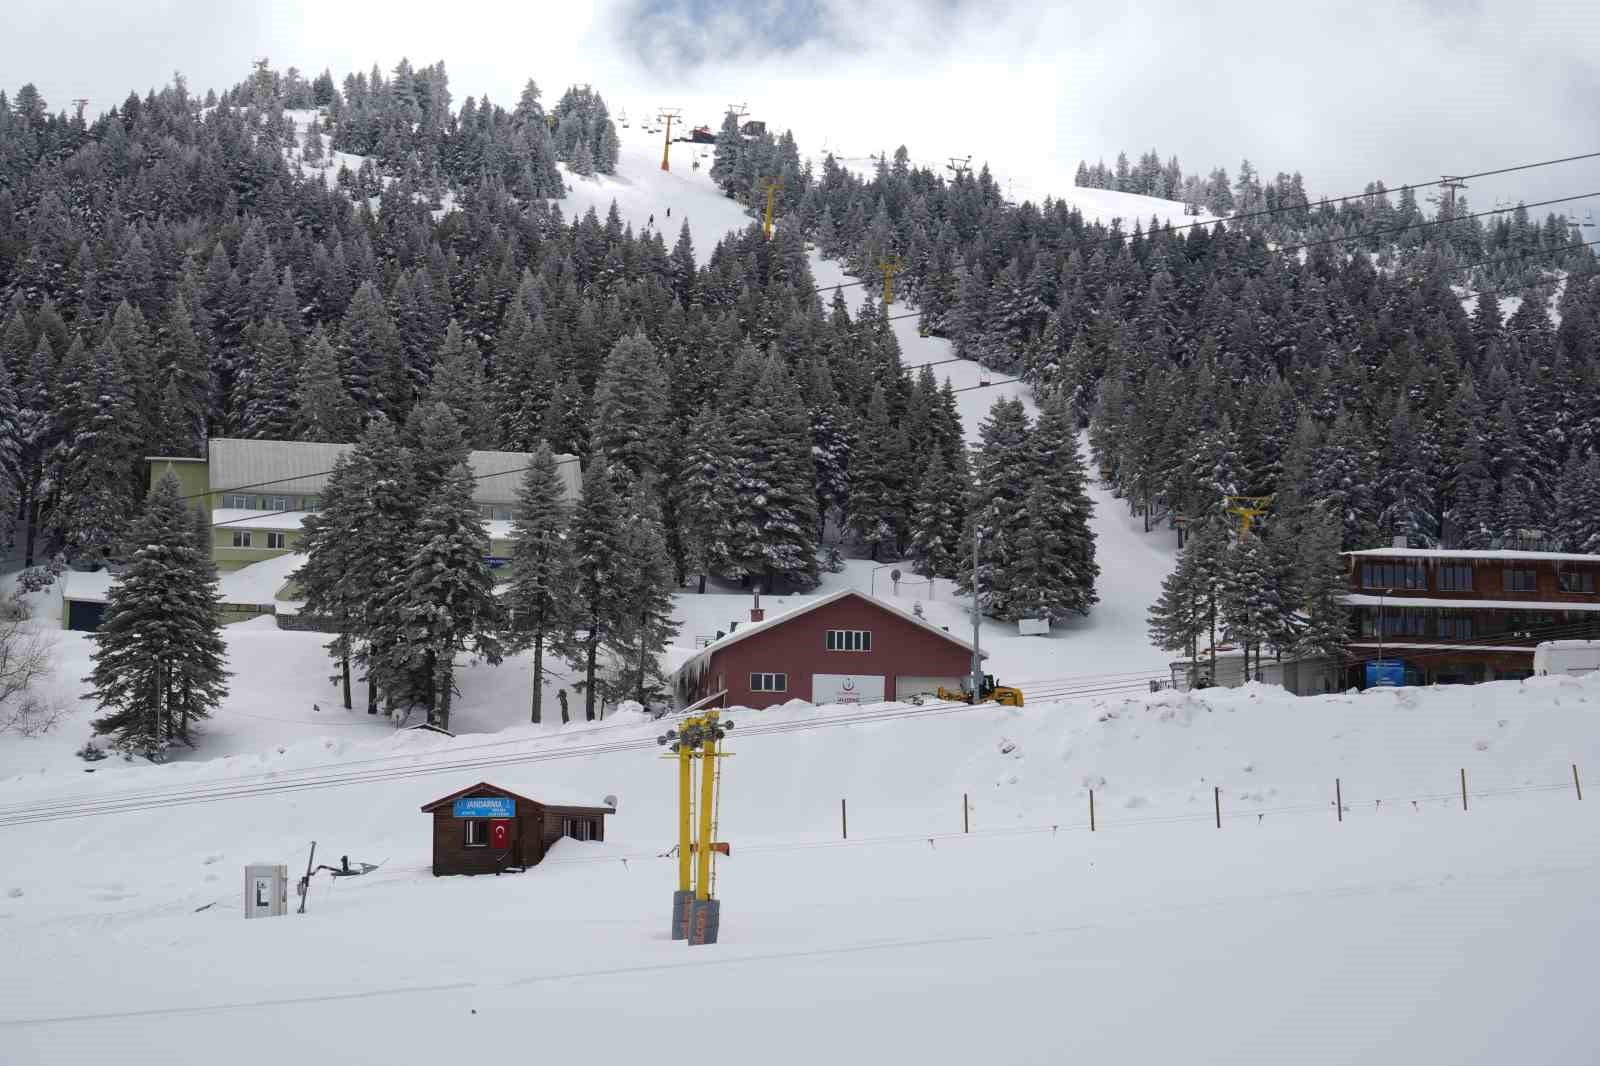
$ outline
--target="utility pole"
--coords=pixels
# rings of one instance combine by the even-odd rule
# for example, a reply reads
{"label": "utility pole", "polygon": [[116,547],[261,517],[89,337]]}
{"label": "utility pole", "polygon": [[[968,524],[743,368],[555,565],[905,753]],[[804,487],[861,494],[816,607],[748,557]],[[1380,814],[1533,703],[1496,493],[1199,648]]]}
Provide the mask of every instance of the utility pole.
{"label": "utility pole", "polygon": [[783,178],[762,178],[762,187],[766,193],[766,204],[763,227],[764,237],[771,240],[775,197],[776,193],[783,188]]}
{"label": "utility pole", "polygon": [[979,568],[981,533],[975,520],[974,523],[972,588],[973,604],[972,676],[971,680],[973,705],[981,701],[982,683],[980,640],[980,627],[981,615],[979,593]]}
{"label": "utility pole", "polygon": [[669,157],[671,140],[672,122],[681,115],[681,108],[675,107],[671,108],[662,108],[657,118],[665,122],[665,136],[663,154],[661,165],[662,171],[670,171]]}
{"label": "utility pole", "polygon": [[878,264],[883,274],[883,302],[886,307],[893,303],[893,277],[902,267],[902,262],[898,254],[890,254]]}

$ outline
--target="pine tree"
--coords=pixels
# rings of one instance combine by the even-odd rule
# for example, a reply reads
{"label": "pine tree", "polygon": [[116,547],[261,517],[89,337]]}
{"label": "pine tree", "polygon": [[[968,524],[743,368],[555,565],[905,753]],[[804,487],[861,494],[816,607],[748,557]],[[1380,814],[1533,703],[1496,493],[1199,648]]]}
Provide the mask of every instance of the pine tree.
{"label": "pine tree", "polygon": [[595,390],[594,443],[598,455],[617,472],[634,482],[659,473],[667,414],[667,385],[664,371],[654,346],[641,332],[618,340],[606,358]]}
{"label": "pine tree", "polygon": [[958,572],[962,546],[961,539],[965,521],[965,502],[971,488],[958,473],[950,469],[942,452],[935,449],[920,479],[913,511],[909,553],[915,572],[924,576],[954,578]]}
{"label": "pine tree", "polygon": [[555,634],[554,651],[576,664],[581,661],[585,679],[574,687],[585,694],[585,720],[596,719],[596,680],[599,649],[617,627],[621,508],[604,462],[596,459],[585,468],[581,495],[572,520],[570,536],[573,564],[569,598],[573,611],[571,631]]}
{"label": "pine tree", "polygon": [[429,403],[444,403],[454,414],[464,439],[471,448],[486,448],[492,444],[490,410],[484,374],[483,361],[477,346],[470,338],[464,338],[458,323],[453,318],[447,329],[445,340],[438,356],[428,395]]}
{"label": "pine tree", "polygon": [[419,678],[429,722],[448,730],[453,699],[455,656],[465,650],[493,665],[501,662],[501,608],[488,565],[489,537],[472,501],[472,477],[464,462],[449,471],[418,519],[415,548],[407,559],[401,587],[394,590],[391,611],[399,621],[394,642],[384,650],[393,675],[409,673]]}
{"label": "pine tree", "polygon": [[76,384],[83,421],[75,426],[66,444],[59,501],[51,519],[69,560],[96,565],[113,557],[133,502],[130,458],[141,454],[139,421],[121,355],[109,341],[97,347],[85,368],[85,376]]}
{"label": "pine tree", "polygon": [[606,643],[621,667],[613,692],[647,706],[663,694],[665,682],[659,656],[679,628],[672,618],[671,571],[655,488],[648,480],[635,486],[630,495],[620,501],[622,524],[619,532],[615,596],[616,623]]}
{"label": "pine tree", "polygon": [[[1008,578],[1013,564],[1018,516],[1023,514],[1035,467],[1029,452],[1030,423],[1020,400],[1002,397],[992,405],[989,416],[981,423],[972,501],[968,510],[969,529],[963,533],[963,545],[973,544],[974,529],[981,539],[977,580],[980,610],[991,617],[1017,617],[1010,612]],[[974,580],[970,555],[963,551],[957,589],[970,595]]]}
{"label": "pine tree", "polygon": [[319,325],[308,341],[305,359],[300,367],[294,405],[296,416],[293,435],[297,440],[337,443],[349,442],[355,438],[358,416],[341,379],[337,354]]}
{"label": "pine tree", "polygon": [[881,384],[873,387],[864,419],[859,428],[857,443],[852,448],[851,485],[846,524],[852,534],[871,547],[870,558],[876,562],[883,545],[895,543],[902,525],[901,488],[904,476],[904,466],[894,447],[895,427],[890,419],[887,399]]}
{"label": "pine tree", "polygon": [[1299,576],[1301,627],[1295,650],[1302,655],[1338,659],[1344,654],[1344,646],[1349,637],[1349,610],[1344,601],[1349,591],[1349,581],[1340,553],[1340,524],[1336,519],[1315,514],[1305,523],[1302,533]]}
{"label": "pine tree", "polygon": [[571,577],[563,483],[548,445],[541,442],[523,479],[512,527],[512,576],[503,597],[510,622],[508,632],[512,648],[533,650],[532,723],[542,721],[542,690],[544,679],[544,652],[554,635],[569,628],[569,605],[567,593]]}
{"label": "pine tree", "polygon": [[[1090,526],[1094,506],[1087,489],[1087,474],[1082,461],[1074,419],[1065,397],[1058,395],[1044,404],[1029,443],[1034,470],[1034,485],[1042,490],[1044,511],[1038,518],[1048,524],[1048,537],[1043,538],[1060,556],[1051,562],[1060,585],[1053,592],[1051,602],[1058,611],[1029,617],[1048,617],[1055,622],[1070,613],[1084,615],[1099,600],[1095,588],[1099,570],[1095,557],[1095,536]],[[1041,534],[1035,533],[1035,543],[1041,542]]]}
{"label": "pine tree", "polygon": [[733,514],[733,478],[723,436],[723,421],[717,410],[707,407],[696,416],[690,427],[681,466],[681,479],[675,488],[677,512],[681,521],[686,570],[700,574],[699,591],[704,594],[707,573],[726,573],[732,568]]}
{"label": "pine tree", "polygon": [[238,423],[234,428],[237,435],[246,438],[274,440],[290,439],[296,422],[295,394],[297,390],[294,347],[286,327],[274,317],[246,330],[246,349],[253,372],[236,378],[233,408]]}
{"label": "pine tree", "polygon": [[201,550],[176,477],[169,472],[158,481],[130,535],[136,548],[110,592],[103,621],[94,635],[93,669],[88,681],[95,690],[84,697],[107,713],[92,724],[97,735],[110,735],[117,749],[153,758],[177,740],[192,746],[190,724],[206,719],[226,694],[225,646],[220,634],[216,570],[207,553]]}
{"label": "pine tree", "polygon": [[1200,639],[1209,638],[1211,677],[1215,679],[1216,638],[1221,606],[1223,568],[1228,546],[1227,533],[1219,519],[1210,516],[1196,528],[1182,551],[1173,570],[1162,582],[1162,594],[1148,612],[1150,640],[1157,646],[1168,650],[1184,652],[1193,664],[1197,659]]}
{"label": "pine tree", "polygon": [[346,391],[363,421],[381,413],[401,422],[409,411],[409,377],[401,361],[403,357],[399,334],[381,294],[372,282],[364,282],[357,290],[340,324],[338,348],[343,362],[342,370]]}
{"label": "pine tree", "polygon": [[[1262,646],[1283,629],[1282,621],[1287,608],[1280,595],[1280,588],[1266,544],[1258,533],[1243,535],[1234,542],[1224,557],[1220,605],[1222,618],[1230,638],[1242,646],[1246,676],[1259,676]],[[1253,648],[1256,656],[1256,672],[1250,673],[1250,655]]]}

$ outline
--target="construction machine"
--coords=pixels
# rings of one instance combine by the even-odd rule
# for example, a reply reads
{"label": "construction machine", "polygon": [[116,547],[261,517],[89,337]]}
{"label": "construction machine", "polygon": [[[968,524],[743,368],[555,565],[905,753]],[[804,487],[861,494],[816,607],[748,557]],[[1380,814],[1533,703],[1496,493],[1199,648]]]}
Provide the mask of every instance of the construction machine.
{"label": "construction machine", "polygon": [[993,702],[1003,705],[1018,707],[1024,706],[1024,695],[1021,689],[1013,686],[997,685],[992,674],[982,674],[982,690],[974,701],[970,679],[963,679],[961,687],[955,690],[947,689],[941,686],[937,691],[937,698],[942,701],[973,703],[978,702]]}

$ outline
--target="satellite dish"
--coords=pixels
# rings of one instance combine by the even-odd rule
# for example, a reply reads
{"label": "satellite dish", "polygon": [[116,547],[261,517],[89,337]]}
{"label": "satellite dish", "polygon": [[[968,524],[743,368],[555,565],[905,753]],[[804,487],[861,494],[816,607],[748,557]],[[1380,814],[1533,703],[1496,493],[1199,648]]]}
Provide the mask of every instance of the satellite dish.
{"label": "satellite dish", "polygon": [[613,811],[617,810],[618,804],[618,798],[613,794],[609,794],[604,797],[603,803]]}
{"label": "satellite dish", "polygon": [[901,572],[898,568],[893,570],[892,569],[890,576],[892,581],[899,582],[902,576]]}

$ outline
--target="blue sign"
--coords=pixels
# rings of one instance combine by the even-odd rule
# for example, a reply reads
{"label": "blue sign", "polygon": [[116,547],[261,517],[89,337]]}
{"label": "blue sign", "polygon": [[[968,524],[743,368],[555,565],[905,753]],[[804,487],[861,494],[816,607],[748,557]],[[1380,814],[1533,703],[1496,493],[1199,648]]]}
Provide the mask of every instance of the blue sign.
{"label": "blue sign", "polygon": [[1405,667],[1403,661],[1393,660],[1372,660],[1365,663],[1367,687],[1403,687],[1405,683]]}
{"label": "blue sign", "polygon": [[507,819],[515,817],[515,800],[508,797],[479,797],[454,800],[453,816],[457,818],[477,818]]}

